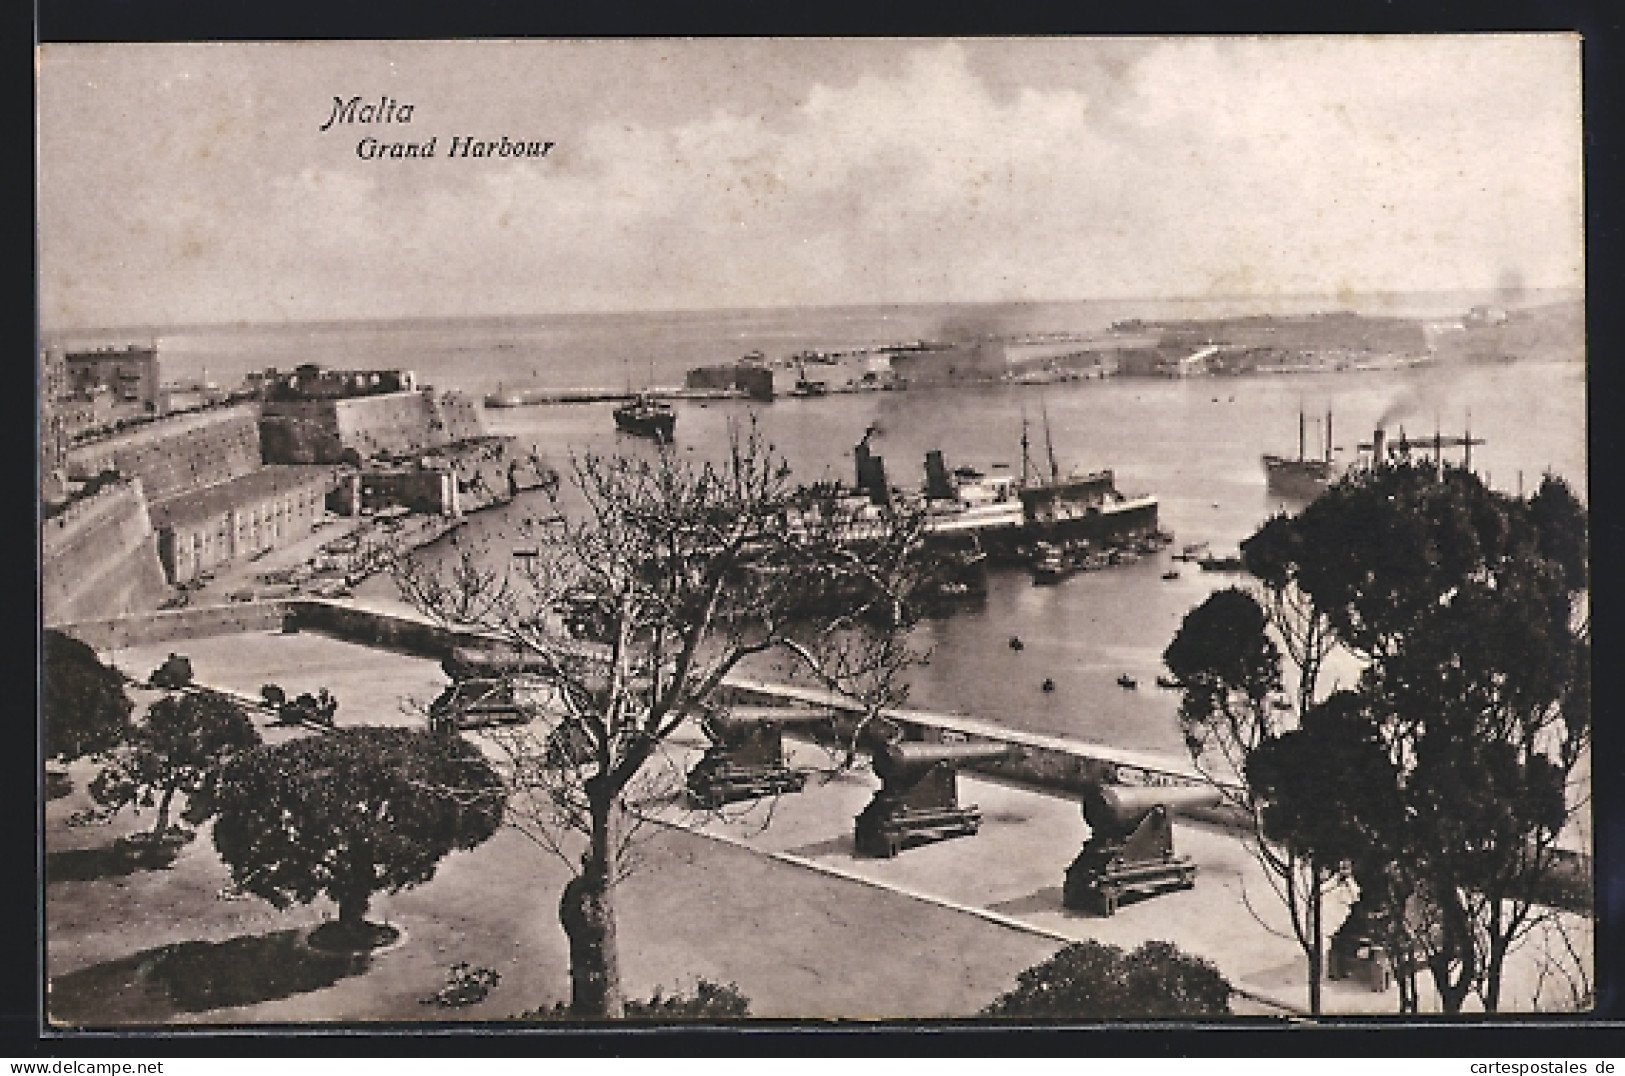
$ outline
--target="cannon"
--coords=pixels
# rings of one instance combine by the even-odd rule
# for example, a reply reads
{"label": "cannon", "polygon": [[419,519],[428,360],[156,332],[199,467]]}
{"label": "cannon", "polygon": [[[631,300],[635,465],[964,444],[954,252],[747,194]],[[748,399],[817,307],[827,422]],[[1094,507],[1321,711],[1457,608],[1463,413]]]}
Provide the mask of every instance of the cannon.
{"label": "cannon", "polygon": [[430,727],[463,729],[498,724],[518,724],[530,721],[533,715],[532,708],[516,699],[513,682],[505,679],[468,678],[454,680],[429,706]]}
{"label": "cannon", "polygon": [[460,646],[453,648],[451,654],[442,660],[441,668],[452,681],[472,680],[488,680],[516,674],[543,675],[551,669],[552,661],[545,655],[532,653],[510,645],[472,647]]}
{"label": "cannon", "polygon": [[710,713],[700,723],[711,744],[686,777],[689,804],[695,808],[712,809],[731,802],[799,791],[805,786],[807,775],[786,766],[783,754],[782,735],[784,726],[825,722],[829,719],[822,712],[775,707],[735,707],[729,710]]}
{"label": "cannon", "polygon": [[905,846],[976,834],[981,823],[980,810],[974,805],[961,808],[957,800],[957,771],[961,765],[1007,758],[1015,751],[1010,745],[994,743],[945,743],[899,742],[874,750],[873,767],[883,784],[855,821],[855,843],[858,854],[886,858],[896,856]]}
{"label": "cannon", "polygon": [[1192,889],[1198,867],[1190,857],[1175,854],[1171,818],[1179,811],[1218,805],[1219,791],[1197,786],[1145,786],[1099,785],[1086,795],[1081,808],[1092,834],[1067,870],[1062,900],[1067,908],[1098,910],[1112,916],[1124,896],[1149,896],[1173,889]]}

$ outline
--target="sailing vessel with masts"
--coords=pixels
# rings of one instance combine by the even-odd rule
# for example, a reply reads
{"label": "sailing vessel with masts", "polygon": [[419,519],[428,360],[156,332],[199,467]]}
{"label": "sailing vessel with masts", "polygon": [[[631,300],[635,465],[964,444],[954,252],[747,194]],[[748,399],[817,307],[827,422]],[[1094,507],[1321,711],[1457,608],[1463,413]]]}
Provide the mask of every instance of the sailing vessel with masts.
{"label": "sailing vessel with masts", "polygon": [[1283,497],[1307,501],[1316,497],[1336,479],[1337,473],[1333,460],[1332,413],[1327,411],[1322,459],[1310,458],[1305,456],[1305,415],[1300,408],[1298,427],[1298,453],[1296,459],[1266,453],[1262,457],[1268,491]]}

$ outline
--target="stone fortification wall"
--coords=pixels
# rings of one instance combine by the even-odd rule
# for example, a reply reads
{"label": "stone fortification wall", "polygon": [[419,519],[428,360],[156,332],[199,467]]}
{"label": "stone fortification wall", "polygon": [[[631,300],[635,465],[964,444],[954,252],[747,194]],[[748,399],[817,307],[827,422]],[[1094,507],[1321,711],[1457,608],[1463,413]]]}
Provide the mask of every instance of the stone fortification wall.
{"label": "stone fortification wall", "polygon": [[132,480],[112,484],[44,521],[41,531],[42,610],[45,624],[125,616],[155,607],[168,592],[140,481]]}
{"label": "stone fortification wall", "polygon": [[346,448],[353,448],[365,459],[381,453],[398,454],[415,452],[436,443],[435,431],[431,429],[432,415],[431,400],[425,393],[403,393],[339,400],[334,403],[339,438]]}
{"label": "stone fortification wall", "polygon": [[427,392],[405,391],[380,395],[320,400],[266,401],[262,406],[260,429],[265,463],[287,464],[338,463],[346,449],[353,449],[363,460],[381,453],[399,455],[484,435],[483,412],[475,398],[449,392],[437,398]]}
{"label": "stone fortification wall", "polygon": [[84,479],[109,470],[140,479],[147,499],[156,501],[227,481],[259,469],[261,456],[260,440],[256,416],[251,406],[236,407],[193,413],[145,425],[140,429],[69,449],[66,462],[69,477]]}
{"label": "stone fortification wall", "polygon": [[429,399],[431,433],[437,435],[437,443],[451,443],[479,438],[486,436],[482,405],[476,398],[462,393],[448,392]]}
{"label": "stone fortification wall", "polygon": [[311,464],[339,462],[344,446],[341,441],[333,401],[263,402],[259,424],[263,461],[269,464]]}

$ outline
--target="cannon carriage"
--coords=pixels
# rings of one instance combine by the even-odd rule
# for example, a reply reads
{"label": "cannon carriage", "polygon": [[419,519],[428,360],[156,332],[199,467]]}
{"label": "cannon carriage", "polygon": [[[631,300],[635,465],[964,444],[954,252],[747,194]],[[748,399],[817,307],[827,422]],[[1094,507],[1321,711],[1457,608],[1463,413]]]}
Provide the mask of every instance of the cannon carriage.
{"label": "cannon carriage", "polygon": [[883,784],[855,821],[855,843],[858,854],[886,858],[894,857],[906,846],[977,834],[982,819],[977,805],[961,807],[957,799],[957,773],[960,766],[1010,757],[1014,750],[1010,745],[994,743],[943,743],[899,742],[875,749],[872,768]]}
{"label": "cannon carriage", "polygon": [[699,809],[713,809],[728,803],[802,791],[808,774],[789,767],[785,761],[782,738],[786,726],[826,723],[829,717],[821,712],[780,707],[735,707],[705,715],[700,724],[711,744],[686,777],[688,804]]}
{"label": "cannon carriage", "polygon": [[468,678],[455,680],[429,705],[430,726],[465,729],[501,724],[522,724],[530,721],[534,715],[534,707],[516,698],[513,682],[507,679]]}
{"label": "cannon carriage", "polygon": [[1113,916],[1124,897],[1144,897],[1194,886],[1198,867],[1190,857],[1175,853],[1171,820],[1178,811],[1218,805],[1219,793],[1207,787],[1099,785],[1083,798],[1082,811],[1092,833],[1066,873],[1062,902],[1068,908],[1094,910]]}

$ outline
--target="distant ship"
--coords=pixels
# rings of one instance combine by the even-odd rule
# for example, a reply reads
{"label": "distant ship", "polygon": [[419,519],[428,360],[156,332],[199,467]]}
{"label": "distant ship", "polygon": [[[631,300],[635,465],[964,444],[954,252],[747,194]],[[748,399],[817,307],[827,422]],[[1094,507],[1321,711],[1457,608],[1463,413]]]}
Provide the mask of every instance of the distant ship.
{"label": "distant ship", "polygon": [[676,416],[674,409],[668,404],[640,394],[636,399],[613,409],[614,420],[619,430],[638,436],[647,437],[664,443],[673,441]]}
{"label": "distant ship", "polygon": [[[929,529],[936,533],[975,532],[991,557],[1031,560],[1035,542],[1048,542],[1067,552],[1069,543],[1092,543],[1092,549],[1154,536],[1161,543],[1156,496],[1126,496],[1117,490],[1111,469],[1062,475],[1049,445],[1046,414],[1047,474],[1033,463],[1024,421],[1021,442],[1023,461],[1021,476],[1007,473],[988,475],[971,468],[947,468],[940,450],[927,453],[925,503]],[[884,474],[878,458],[868,453],[867,438],[858,447],[860,489],[884,489]],[[1072,557],[1070,567],[1088,569],[1102,566],[1092,560]]]}
{"label": "distant ship", "polygon": [[1337,470],[1332,459],[1332,413],[1328,410],[1326,417],[1324,455],[1322,459],[1305,458],[1305,415],[1299,412],[1299,441],[1298,454],[1295,459],[1272,454],[1263,454],[1262,459],[1266,474],[1267,489],[1273,494],[1304,501],[1313,500],[1337,478]]}

